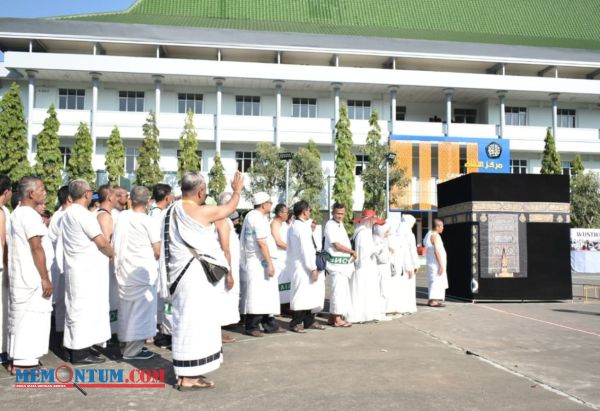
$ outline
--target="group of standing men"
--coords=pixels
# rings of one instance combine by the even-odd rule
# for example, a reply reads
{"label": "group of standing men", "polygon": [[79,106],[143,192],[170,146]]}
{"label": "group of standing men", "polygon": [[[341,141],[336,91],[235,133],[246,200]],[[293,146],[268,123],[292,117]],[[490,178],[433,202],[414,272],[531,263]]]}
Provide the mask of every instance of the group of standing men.
{"label": "group of standing men", "polygon": [[[7,176],[0,175],[0,234],[3,256],[2,312],[7,314],[0,324],[2,349],[12,361],[11,372],[39,366],[39,358],[47,353],[51,313],[54,308],[55,328],[74,364],[95,364],[105,361],[95,349],[118,335],[124,359],[141,360],[154,356],[143,344],[155,336],[158,324],[162,334],[172,335],[173,363],[181,391],[215,386],[202,375],[214,370],[222,363],[222,327],[242,320],[246,334],[260,338],[265,333],[286,332],[275,319],[283,307],[291,309],[290,331],[303,334],[306,329],[326,329],[314,316],[324,308],[326,272],[331,291],[329,326],[348,327],[353,323],[390,319],[393,315],[416,312],[415,275],[419,266],[413,229],[415,218],[406,214],[397,226],[378,219],[374,211],[366,210],[358,220],[352,242],[344,228],[345,207],[337,202],[324,229],[325,270],[317,265],[316,251],[321,251],[321,238],[316,239],[309,204],[302,199],[292,206],[293,217],[282,203],[275,208],[275,217],[270,221],[272,199],[268,193],[253,194],[254,209],[246,215],[239,236],[234,223],[239,217],[236,211],[243,186],[243,176],[236,172],[231,184],[232,192],[222,193],[213,206],[207,199],[206,182],[199,173],[187,173],[181,180],[181,200],[175,202],[169,186],[159,183],[153,192],[154,207],[149,210],[151,195],[146,187],[136,187],[130,192],[129,209],[124,210],[121,190],[106,186],[99,187],[99,208],[89,212],[93,192],[88,181],[76,180],[59,190],[59,208],[46,227],[40,215],[46,200],[45,184],[37,177],[24,177],[17,186],[18,205],[11,215],[4,204],[11,199],[11,183]],[[425,239],[430,287],[430,306],[440,306],[447,283],[440,220]]]}

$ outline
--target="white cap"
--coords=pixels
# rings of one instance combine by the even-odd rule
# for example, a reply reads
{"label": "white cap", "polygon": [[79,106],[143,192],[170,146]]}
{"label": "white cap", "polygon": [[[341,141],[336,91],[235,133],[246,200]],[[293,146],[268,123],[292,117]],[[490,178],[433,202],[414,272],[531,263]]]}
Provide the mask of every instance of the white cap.
{"label": "white cap", "polygon": [[253,205],[258,206],[256,205],[261,205],[271,200],[271,198],[269,194],[265,192],[258,192],[253,195]]}
{"label": "white cap", "polygon": [[177,197],[181,197],[182,195],[181,187],[177,186],[174,186],[172,190],[172,195],[177,198]]}

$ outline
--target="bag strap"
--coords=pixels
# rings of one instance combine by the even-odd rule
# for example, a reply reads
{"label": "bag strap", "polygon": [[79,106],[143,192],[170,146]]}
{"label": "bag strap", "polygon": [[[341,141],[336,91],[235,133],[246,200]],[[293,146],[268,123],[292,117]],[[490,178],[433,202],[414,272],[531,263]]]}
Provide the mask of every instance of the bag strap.
{"label": "bag strap", "polygon": [[[173,205],[168,208],[164,220],[164,231],[163,235],[164,251],[167,276],[168,278],[170,269],[169,265],[170,259],[170,225],[171,215],[174,205]],[[177,278],[171,285],[169,288],[170,295],[174,294],[179,283],[183,276],[186,272],[194,258],[191,258],[188,262],[180,274]],[[177,226],[176,222],[174,226]]]}

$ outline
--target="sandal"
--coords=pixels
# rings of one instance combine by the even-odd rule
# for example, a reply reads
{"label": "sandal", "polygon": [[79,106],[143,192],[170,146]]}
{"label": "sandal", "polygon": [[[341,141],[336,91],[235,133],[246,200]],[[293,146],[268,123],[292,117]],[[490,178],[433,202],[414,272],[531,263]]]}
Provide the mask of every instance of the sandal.
{"label": "sandal", "polygon": [[184,379],[180,379],[178,383],[176,384],[175,388],[179,391],[183,392],[188,391],[195,391],[205,389],[214,388],[215,384],[213,381],[207,380],[201,377],[199,377],[191,386],[185,386],[181,385]]}
{"label": "sandal", "polygon": [[344,321],[345,322],[335,323],[328,323],[328,325],[335,328],[340,327],[342,327],[347,328],[352,326],[352,324],[348,322]]}
{"label": "sandal", "polygon": [[317,322],[314,322],[313,324],[306,328],[312,329],[323,330],[324,330],[327,328],[321,324]]}

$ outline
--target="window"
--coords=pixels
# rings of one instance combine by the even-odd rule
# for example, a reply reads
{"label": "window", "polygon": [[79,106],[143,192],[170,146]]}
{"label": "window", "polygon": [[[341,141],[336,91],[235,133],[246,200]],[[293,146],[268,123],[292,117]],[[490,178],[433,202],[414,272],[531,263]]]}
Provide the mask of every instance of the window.
{"label": "window", "polygon": [[369,161],[369,155],[357,154],[356,157],[355,175],[362,175],[363,171],[366,169],[367,164]]}
{"label": "window", "polygon": [[[202,152],[201,150],[197,150],[196,153],[197,154],[199,158],[199,162],[198,167],[199,167],[199,171],[202,171]],[[179,160],[182,150],[178,149],[177,152],[177,159]]]}
{"label": "window", "polygon": [[238,171],[243,172],[248,172],[251,167],[252,167],[253,161],[256,156],[256,152],[236,152],[236,157],[237,167]]}
{"label": "window", "polygon": [[309,118],[317,118],[317,104],[315,98],[292,98],[292,117]]}
{"label": "window", "polygon": [[510,107],[506,106],[505,109],[505,124],[513,126],[527,126],[527,107]]}
{"label": "window", "polygon": [[59,89],[59,109],[78,110],[84,110],[85,93],[85,89]]}
{"label": "window", "polygon": [[126,148],[125,159],[125,169],[126,173],[131,173],[135,172],[136,167],[137,163],[136,159],[139,154],[139,148],[128,147]]}
{"label": "window", "polygon": [[463,174],[467,174],[467,169],[466,165],[467,161],[467,147],[464,143],[459,146],[459,173],[465,175]]}
{"label": "window", "polygon": [[236,96],[236,115],[251,116],[260,116],[260,96]]}
{"label": "window", "polygon": [[193,113],[200,114],[203,112],[203,94],[178,93],[178,113],[186,113],[191,110]]}
{"label": "window", "polygon": [[63,160],[63,168],[66,169],[68,163],[71,157],[71,148],[69,147],[59,147]]}
{"label": "window", "polygon": [[456,108],[458,109],[454,109],[454,117],[453,123],[463,123],[472,124],[476,123],[477,112],[476,109],[462,109]]}
{"label": "window", "polygon": [[576,110],[572,109],[557,109],[557,126],[567,128],[576,128],[575,122],[576,118]]}
{"label": "window", "polygon": [[526,160],[512,159],[510,161],[510,169],[512,174],[527,174],[528,170],[528,161]]}
{"label": "window", "polygon": [[573,162],[569,161],[561,161],[562,170],[563,170],[562,174],[572,176],[573,172]]}
{"label": "window", "polygon": [[144,111],[144,92],[134,91],[119,91],[119,111],[140,112]]}
{"label": "window", "polygon": [[398,121],[404,121],[406,117],[406,106],[396,106],[396,116],[395,120]]}
{"label": "window", "polygon": [[348,115],[349,119],[354,120],[368,120],[371,115],[371,101],[355,100],[348,100]]}

